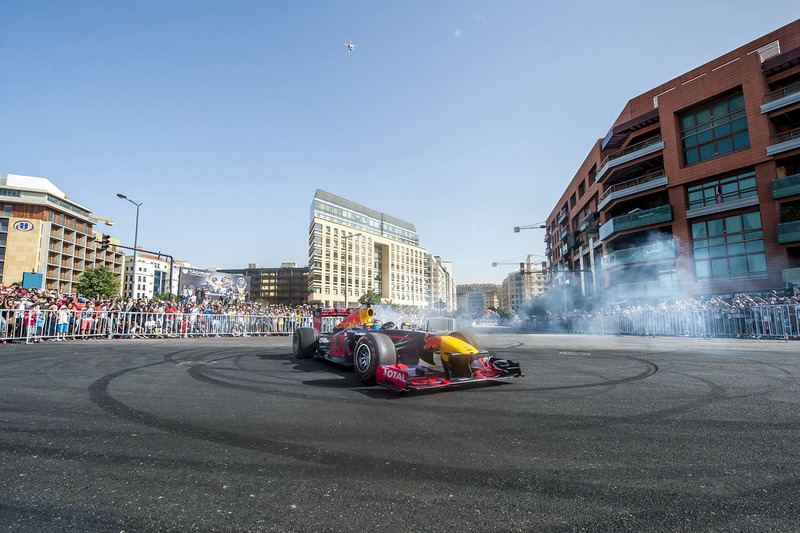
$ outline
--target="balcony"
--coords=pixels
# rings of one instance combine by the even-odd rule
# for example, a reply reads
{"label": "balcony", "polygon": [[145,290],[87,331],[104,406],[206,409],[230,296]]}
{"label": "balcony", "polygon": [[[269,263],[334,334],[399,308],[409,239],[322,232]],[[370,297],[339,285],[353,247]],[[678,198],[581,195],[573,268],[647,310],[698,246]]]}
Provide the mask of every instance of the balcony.
{"label": "balcony", "polygon": [[789,243],[800,242],[800,221],[792,221],[794,222],[779,223],[777,226],[777,230],[778,242],[781,244],[787,244]]}
{"label": "balcony", "polygon": [[800,83],[796,83],[789,86],[773,92],[765,96],[765,103],[761,107],[761,114],[765,114],[795,103],[800,102]]}
{"label": "balcony", "polygon": [[791,268],[782,270],[782,281],[785,283],[793,283],[796,285],[800,285],[800,268]]}
{"label": "balcony", "polygon": [[620,284],[607,290],[606,294],[612,298],[616,295],[616,299],[622,300],[626,300],[648,298],[661,298],[677,296],[680,292],[680,286],[678,282],[674,281],[647,281],[641,282]]}
{"label": "balcony", "polygon": [[608,155],[601,164],[595,176],[595,182],[599,182],[609,169],[610,169],[664,149],[665,145],[660,136],[659,136],[629,147],[613,154]]}
{"label": "balcony", "polygon": [[579,228],[580,231],[586,231],[591,233],[595,227],[596,214],[592,212],[587,215],[580,221]]}
{"label": "balcony", "polygon": [[800,173],[772,180],[771,185],[772,195],[773,199],[783,198],[800,194]]}
{"label": "balcony", "polygon": [[560,223],[567,218],[568,214],[568,210],[565,208],[558,213],[557,218],[557,223],[561,224]]}
{"label": "balcony", "polygon": [[570,251],[580,247],[583,242],[580,237],[580,233],[576,232],[571,232],[567,239],[567,244]]}
{"label": "balcony", "polygon": [[779,135],[772,139],[773,144],[766,147],[767,155],[770,156],[784,152],[795,149],[800,147],[800,128],[798,128]]}
{"label": "balcony", "polygon": [[669,222],[673,220],[673,214],[671,205],[665,205],[659,207],[627,214],[622,216],[614,217],[601,226],[599,233],[600,240],[604,240],[615,233],[644,227],[665,222]]}
{"label": "balcony", "polygon": [[668,179],[662,170],[652,173],[611,186],[598,197],[598,209],[602,209],[612,201],[624,197],[648,190],[664,186],[668,184]]}
{"label": "balcony", "polygon": [[674,259],[676,256],[676,247],[673,240],[667,240],[655,243],[646,246],[619,250],[602,257],[602,266],[604,270],[625,265],[645,263],[664,260]]}

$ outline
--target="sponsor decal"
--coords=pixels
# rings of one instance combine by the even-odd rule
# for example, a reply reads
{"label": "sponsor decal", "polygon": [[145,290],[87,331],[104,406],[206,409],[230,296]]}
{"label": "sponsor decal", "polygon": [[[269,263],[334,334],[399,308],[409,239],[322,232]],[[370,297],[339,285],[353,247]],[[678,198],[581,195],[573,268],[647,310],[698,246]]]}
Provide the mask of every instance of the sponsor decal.
{"label": "sponsor decal", "polygon": [[425,343],[423,347],[423,351],[424,350],[432,349],[439,350],[441,345],[441,336],[428,336],[426,335],[425,339]]}
{"label": "sponsor decal", "polygon": [[405,373],[391,368],[385,369],[385,375],[386,379],[402,383],[404,386],[407,381],[407,377]]}
{"label": "sponsor decal", "polygon": [[13,228],[18,231],[23,232],[28,232],[33,230],[34,226],[33,222],[25,220],[19,220],[13,224]]}

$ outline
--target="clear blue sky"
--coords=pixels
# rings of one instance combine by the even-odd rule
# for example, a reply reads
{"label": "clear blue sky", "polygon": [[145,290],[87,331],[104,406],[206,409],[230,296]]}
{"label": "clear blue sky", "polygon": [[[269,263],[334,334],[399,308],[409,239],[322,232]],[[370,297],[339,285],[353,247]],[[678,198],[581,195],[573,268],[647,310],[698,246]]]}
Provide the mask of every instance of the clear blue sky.
{"label": "clear blue sky", "polygon": [[[512,227],[543,221],[596,140],[604,135],[629,99],[800,17],[800,1],[540,2],[532,0],[318,1],[1,1],[0,6],[0,172],[47,177],[74,200],[115,223],[111,235],[132,246],[136,208],[115,196],[121,192],[142,203],[138,242],[144,249],[161,250],[200,267],[278,266],[282,261],[306,265],[309,207],[316,187],[414,223],[427,250],[453,262],[457,283],[500,282],[514,266],[491,268],[491,263],[544,253],[541,231],[512,232]],[[341,43],[352,40],[358,47],[349,55]]]}

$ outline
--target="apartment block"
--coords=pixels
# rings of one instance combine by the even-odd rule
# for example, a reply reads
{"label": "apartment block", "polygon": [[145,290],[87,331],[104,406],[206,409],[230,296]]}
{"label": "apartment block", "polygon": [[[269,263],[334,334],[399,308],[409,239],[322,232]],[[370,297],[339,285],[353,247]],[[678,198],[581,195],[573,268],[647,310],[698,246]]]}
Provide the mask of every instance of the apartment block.
{"label": "apartment block", "polygon": [[331,307],[353,306],[366,291],[373,290],[384,300],[400,305],[423,307],[427,304],[428,291],[425,283],[427,266],[425,249],[419,245],[419,237],[413,224],[318,189],[312,201],[309,231],[309,276],[308,280],[309,302]]}
{"label": "apartment block", "polygon": [[168,293],[179,295],[179,288],[180,268],[192,266],[187,262],[182,260],[170,262],[166,256],[158,256],[147,253],[139,252],[134,259],[133,255],[125,256],[124,282],[122,290],[124,296],[136,299],[143,298],[151,298],[163,293]]}
{"label": "apartment block", "polygon": [[548,217],[546,244],[556,283],[579,283],[587,295],[606,301],[634,301],[785,289],[788,283],[800,283],[800,21],[795,21],[629,100],[606,134],[596,142]]}
{"label": "apartment block", "polygon": [[426,277],[427,297],[427,308],[443,312],[454,311],[456,308],[456,287],[453,277],[452,262],[442,260],[441,257],[430,254],[426,254],[427,268],[425,272]]}
{"label": "apartment block", "polygon": [[94,217],[89,209],[67,198],[66,194],[45,178],[9,174],[0,180],[0,278],[5,286],[21,281],[24,273],[42,274],[42,288],[55,290],[67,294],[74,292],[75,285],[85,270],[100,266],[104,266],[115,272],[120,280],[122,275],[123,253],[113,244],[119,244],[118,240],[111,240],[111,246],[105,250],[100,249],[101,233],[95,231],[94,226],[102,218]]}

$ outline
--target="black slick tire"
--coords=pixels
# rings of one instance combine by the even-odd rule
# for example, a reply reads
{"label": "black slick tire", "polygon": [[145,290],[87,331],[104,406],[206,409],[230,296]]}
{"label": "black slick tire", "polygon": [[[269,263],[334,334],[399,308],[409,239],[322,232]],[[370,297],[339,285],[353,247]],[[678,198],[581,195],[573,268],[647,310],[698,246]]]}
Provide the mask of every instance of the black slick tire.
{"label": "black slick tire", "polygon": [[370,332],[361,337],[357,343],[353,354],[354,371],[361,381],[366,384],[374,384],[378,366],[395,364],[397,359],[395,346],[389,337],[383,334]]}
{"label": "black slick tire", "polygon": [[316,353],[319,342],[316,333],[313,328],[303,327],[295,329],[293,336],[292,348],[295,359],[307,359],[313,357]]}

